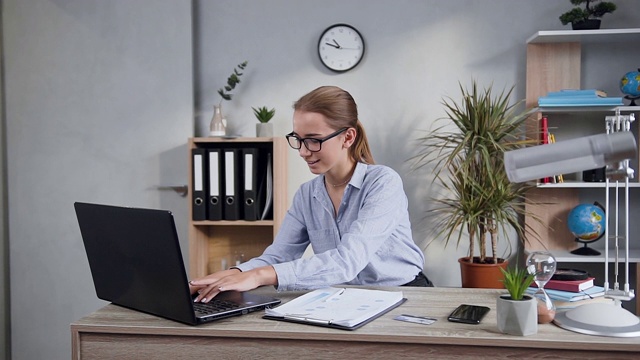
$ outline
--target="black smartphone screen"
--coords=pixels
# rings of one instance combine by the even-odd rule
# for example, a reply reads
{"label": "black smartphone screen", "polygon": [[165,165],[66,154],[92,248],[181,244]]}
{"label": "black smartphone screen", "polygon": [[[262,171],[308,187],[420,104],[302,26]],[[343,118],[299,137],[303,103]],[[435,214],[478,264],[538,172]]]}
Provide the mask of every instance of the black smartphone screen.
{"label": "black smartphone screen", "polygon": [[449,315],[448,320],[453,322],[457,322],[471,324],[479,324],[483,317],[489,312],[490,308],[485,306],[470,305],[466,304],[463,304],[459,306]]}

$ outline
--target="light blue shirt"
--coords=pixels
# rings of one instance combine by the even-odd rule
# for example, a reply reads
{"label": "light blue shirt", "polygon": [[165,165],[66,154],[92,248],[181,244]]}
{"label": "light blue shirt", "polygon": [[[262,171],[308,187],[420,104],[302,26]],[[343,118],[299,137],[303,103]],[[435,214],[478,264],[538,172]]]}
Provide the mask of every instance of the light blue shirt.
{"label": "light blue shirt", "polygon": [[[277,273],[278,291],[314,289],[339,284],[397,286],[410,282],[424,267],[424,255],[419,247],[413,242],[408,210],[408,202],[400,176],[392,169],[387,166],[358,163],[351,179],[345,190],[338,212],[335,217],[332,203],[324,184],[324,176],[320,176],[302,185],[296,193],[291,207],[288,211],[272,244],[266,248],[262,255],[236,267],[243,271],[271,264]],[[315,255],[305,258],[300,258],[310,243]]]}

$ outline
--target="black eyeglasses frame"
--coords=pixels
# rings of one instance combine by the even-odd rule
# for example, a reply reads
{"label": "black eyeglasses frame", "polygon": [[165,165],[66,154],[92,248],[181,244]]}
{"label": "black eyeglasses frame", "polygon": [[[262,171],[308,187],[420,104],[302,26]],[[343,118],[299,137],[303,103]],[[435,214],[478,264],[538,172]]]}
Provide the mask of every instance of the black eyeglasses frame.
{"label": "black eyeglasses frame", "polygon": [[[320,139],[314,138],[301,138],[292,132],[286,135],[285,136],[290,147],[298,151],[302,146],[303,143],[309,152],[318,152],[322,150],[322,143],[335,137],[346,131],[349,127],[344,127],[329,135],[325,137]],[[311,150],[306,140],[310,140],[318,143],[319,149],[317,150]],[[290,138],[295,138],[298,142],[299,146],[297,148],[291,143]]]}

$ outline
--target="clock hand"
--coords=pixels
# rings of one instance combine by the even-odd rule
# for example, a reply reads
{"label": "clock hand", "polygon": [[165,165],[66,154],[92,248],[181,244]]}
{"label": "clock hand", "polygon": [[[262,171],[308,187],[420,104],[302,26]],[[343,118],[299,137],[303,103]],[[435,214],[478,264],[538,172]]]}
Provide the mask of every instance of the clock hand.
{"label": "clock hand", "polygon": [[334,47],[338,48],[342,48],[341,47],[334,38],[333,41],[334,42],[336,46]]}
{"label": "clock hand", "polygon": [[327,42],[324,44],[331,46],[335,48],[339,48],[340,47],[333,44]]}

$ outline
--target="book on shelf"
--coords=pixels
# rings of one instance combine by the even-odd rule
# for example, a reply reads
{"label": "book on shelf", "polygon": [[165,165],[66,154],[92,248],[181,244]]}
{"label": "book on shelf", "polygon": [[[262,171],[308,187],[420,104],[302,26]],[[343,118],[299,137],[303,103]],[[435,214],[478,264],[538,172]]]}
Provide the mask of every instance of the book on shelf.
{"label": "book on shelf", "polygon": [[[541,119],[541,144],[549,144],[549,134],[550,136],[548,129],[548,118],[544,115]],[[552,182],[552,177],[547,177],[540,179],[542,183],[546,184]]]}
{"label": "book on shelf", "polygon": [[624,105],[621,97],[600,97],[593,95],[595,96],[573,96],[539,97],[538,102],[538,106],[543,107],[565,107],[586,106],[584,107],[593,106],[620,106]]}
{"label": "book on shelf", "polygon": [[379,317],[400,305],[405,301],[402,291],[390,291],[353,288],[339,288],[329,287],[309,292],[275,308],[266,309],[264,318],[328,327],[346,330],[354,330]]}
{"label": "book on shelf", "polygon": [[[593,287],[583,290],[579,292],[574,292],[558,290],[550,289],[545,288],[545,291],[549,297],[553,300],[566,301],[575,301],[599,297],[604,296],[605,292],[605,288],[598,286],[593,286]],[[529,287],[526,291],[527,294],[532,295],[539,289],[535,287]]]}
{"label": "book on shelf", "polygon": [[[590,288],[594,286],[594,280],[593,276],[583,280],[554,280],[552,279],[547,282],[544,287],[546,289],[559,290],[573,292],[577,293]],[[536,286],[535,282],[532,286]]]}
{"label": "book on shelf", "polygon": [[562,97],[571,96],[588,96],[607,97],[607,93],[601,90],[595,89],[563,89],[559,91],[548,92],[546,97],[551,97],[564,96]]}

